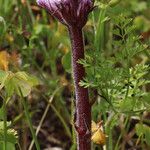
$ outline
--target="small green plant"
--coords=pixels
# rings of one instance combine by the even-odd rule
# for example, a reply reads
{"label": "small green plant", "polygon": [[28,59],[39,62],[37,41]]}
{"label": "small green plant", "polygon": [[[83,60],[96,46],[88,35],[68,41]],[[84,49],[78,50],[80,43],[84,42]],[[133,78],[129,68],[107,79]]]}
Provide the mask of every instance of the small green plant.
{"label": "small green plant", "polygon": [[25,100],[24,97],[28,96],[31,91],[32,87],[38,84],[38,80],[35,77],[27,75],[25,72],[18,72],[14,73],[10,71],[6,71],[0,70],[0,85],[1,97],[3,100],[3,104],[0,111],[1,111],[2,115],[3,122],[3,126],[2,128],[2,123],[1,121],[0,128],[1,137],[0,141],[1,141],[3,146],[3,150],[14,149],[16,143],[17,145],[18,141],[18,137],[15,135],[17,134],[15,130],[7,128],[11,125],[11,124],[7,122],[7,105],[11,99],[11,97],[15,94],[22,98],[21,99],[29,125],[34,141],[38,150],[40,149],[37,139],[37,138],[35,135],[30,117],[27,105]]}
{"label": "small green plant", "polygon": [[[132,26],[132,19],[127,18],[122,15],[118,16],[120,17],[116,17],[113,21],[116,27],[113,31],[113,35],[121,39],[114,40],[112,44],[114,51],[111,53],[115,52],[114,56],[110,56],[109,58],[105,58],[104,52],[100,53],[97,51],[92,52],[91,50],[87,51],[86,57],[84,60],[80,60],[79,63],[84,65],[87,69],[87,76],[84,80],[80,82],[80,85],[85,87],[96,88],[99,94],[104,100],[108,102],[113,109],[119,112],[127,111],[131,109],[132,112],[134,112],[134,106],[137,101],[138,109],[144,111],[144,109],[138,102],[145,104],[144,100],[140,100],[147,94],[140,88],[150,82],[143,77],[148,73],[149,69],[149,65],[140,64],[130,67],[132,63],[132,59],[138,54],[139,54],[147,49],[147,45],[140,44],[139,37],[134,36],[134,26]],[[126,104],[129,102],[134,103],[134,104]],[[130,99],[136,99],[134,101]],[[137,110],[137,105],[135,107]],[[132,106],[128,107],[125,106]]]}
{"label": "small green plant", "polygon": [[[113,38],[111,48],[112,46],[112,51],[107,54],[104,47],[100,49],[88,50],[87,49],[85,58],[78,61],[81,64],[86,68],[87,76],[80,82],[80,86],[87,88],[94,89],[97,91],[97,97],[95,100],[96,105],[93,106],[93,117],[96,118],[100,113],[102,118],[103,116],[106,122],[105,127],[106,134],[108,135],[108,143],[107,145],[108,149],[113,149],[112,140],[112,133],[113,127],[119,124],[116,119],[120,116],[124,115],[127,116],[125,125],[127,125],[127,121],[131,116],[135,116],[145,111],[149,111],[150,105],[146,97],[150,94],[143,89],[150,81],[146,79],[146,75],[147,76],[150,69],[149,65],[143,64],[133,64],[133,60],[139,55],[144,54],[147,50],[147,45],[141,44],[139,36],[135,36],[134,31],[135,31],[135,27],[132,22],[132,19],[127,17],[127,16],[122,14],[118,16],[113,15],[108,13],[107,16],[111,15],[111,20],[113,24]],[[109,113],[112,112],[112,114],[109,114],[108,119],[110,116],[110,122],[107,121],[106,113]],[[118,143],[120,140],[117,141],[115,149],[118,149]]]}
{"label": "small green plant", "polygon": [[[4,124],[3,126],[4,122],[2,120],[0,123],[0,149],[4,149],[6,148],[6,150],[10,149],[15,150],[15,145],[18,144],[19,144],[18,141],[18,135],[16,130],[15,132],[15,130],[11,128],[11,122],[7,122],[7,133],[4,133],[5,129],[4,128]],[[4,148],[4,143],[5,139],[6,141],[7,149],[6,147]],[[3,112],[1,112],[1,116],[0,116],[3,120]],[[2,107],[1,109],[0,111],[2,111]],[[5,136],[6,138],[6,139],[4,138]]]}

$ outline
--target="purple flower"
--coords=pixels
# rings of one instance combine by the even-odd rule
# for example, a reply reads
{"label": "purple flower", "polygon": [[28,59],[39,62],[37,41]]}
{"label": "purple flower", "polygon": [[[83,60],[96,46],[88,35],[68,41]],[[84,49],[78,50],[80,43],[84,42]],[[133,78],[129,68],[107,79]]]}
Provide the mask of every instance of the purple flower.
{"label": "purple flower", "polygon": [[68,26],[77,26],[82,28],[86,23],[89,12],[93,9],[93,4],[92,0],[37,0],[38,5],[44,8],[51,14],[59,20],[59,21]]}

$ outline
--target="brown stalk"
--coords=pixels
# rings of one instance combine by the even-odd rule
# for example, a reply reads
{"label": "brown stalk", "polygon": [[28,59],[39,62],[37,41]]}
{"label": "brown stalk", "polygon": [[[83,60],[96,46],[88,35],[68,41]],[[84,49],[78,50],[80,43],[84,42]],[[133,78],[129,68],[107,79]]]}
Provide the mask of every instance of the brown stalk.
{"label": "brown stalk", "polygon": [[72,26],[70,27],[69,28],[69,32],[71,41],[72,49],[72,62],[73,74],[75,89],[75,95],[76,99],[75,102],[76,106],[75,111],[76,111],[75,116],[75,122],[74,122],[77,134],[77,149],[80,150],[90,150],[91,148],[91,106],[89,100],[88,89],[80,86],[79,83],[85,76],[85,68],[80,64],[78,62],[79,59],[84,59],[84,42],[83,37],[82,28],[76,26]]}

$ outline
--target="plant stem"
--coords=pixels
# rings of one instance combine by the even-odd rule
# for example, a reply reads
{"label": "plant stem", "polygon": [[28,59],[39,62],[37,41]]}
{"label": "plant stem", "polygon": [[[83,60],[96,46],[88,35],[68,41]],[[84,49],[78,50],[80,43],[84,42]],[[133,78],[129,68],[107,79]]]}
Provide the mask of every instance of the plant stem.
{"label": "plant stem", "polygon": [[7,118],[6,105],[6,101],[8,100],[4,99],[3,102],[3,114],[4,128],[4,137],[3,150],[6,150],[7,148]]}
{"label": "plant stem", "polygon": [[74,122],[77,134],[77,149],[80,150],[90,150],[91,148],[91,107],[89,101],[88,89],[83,87],[79,86],[79,82],[85,77],[85,69],[82,65],[77,62],[80,59],[84,59],[84,44],[83,39],[82,28],[76,27],[78,26],[72,26],[74,27],[69,27],[69,30],[72,48],[72,63],[74,82],[75,88],[76,104],[75,113],[75,117]]}
{"label": "plant stem", "polygon": [[30,130],[35,143],[36,147],[37,150],[40,150],[40,147],[36,136],[33,128],[31,120],[28,109],[25,99],[24,99],[22,95],[22,101],[25,112],[26,117],[29,124]]}
{"label": "plant stem", "polygon": [[[41,128],[47,114],[51,104],[53,100],[55,95],[59,90],[61,88],[57,88],[59,89],[56,89],[48,101],[48,104],[44,112],[39,124],[36,130],[36,136],[37,136]],[[32,150],[33,144],[34,146],[34,141],[33,139],[29,147],[29,150]]]}
{"label": "plant stem", "polygon": [[32,24],[36,23],[35,22],[35,19],[31,8],[29,0],[26,0],[27,6],[29,13],[29,14],[31,18]]}
{"label": "plant stem", "polygon": [[94,44],[97,51],[99,52],[103,49],[104,43],[104,28],[105,28],[104,24],[105,22],[104,21],[106,13],[106,9],[102,9],[101,11],[100,9],[98,23],[95,37]]}

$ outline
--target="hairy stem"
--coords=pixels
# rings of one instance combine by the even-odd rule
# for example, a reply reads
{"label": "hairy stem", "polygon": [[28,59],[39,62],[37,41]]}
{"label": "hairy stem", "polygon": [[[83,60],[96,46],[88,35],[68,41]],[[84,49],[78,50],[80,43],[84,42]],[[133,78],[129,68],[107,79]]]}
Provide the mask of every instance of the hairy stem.
{"label": "hairy stem", "polygon": [[79,86],[79,82],[85,77],[85,70],[83,66],[77,62],[80,59],[84,59],[84,45],[83,38],[82,29],[75,26],[71,27],[69,27],[69,30],[72,48],[72,64],[74,81],[75,89],[76,102],[76,106],[75,111],[76,111],[75,116],[75,126],[77,134],[77,149],[80,150],[90,150],[91,148],[91,144],[90,140],[91,136],[91,107],[89,101],[88,89],[83,87]]}

